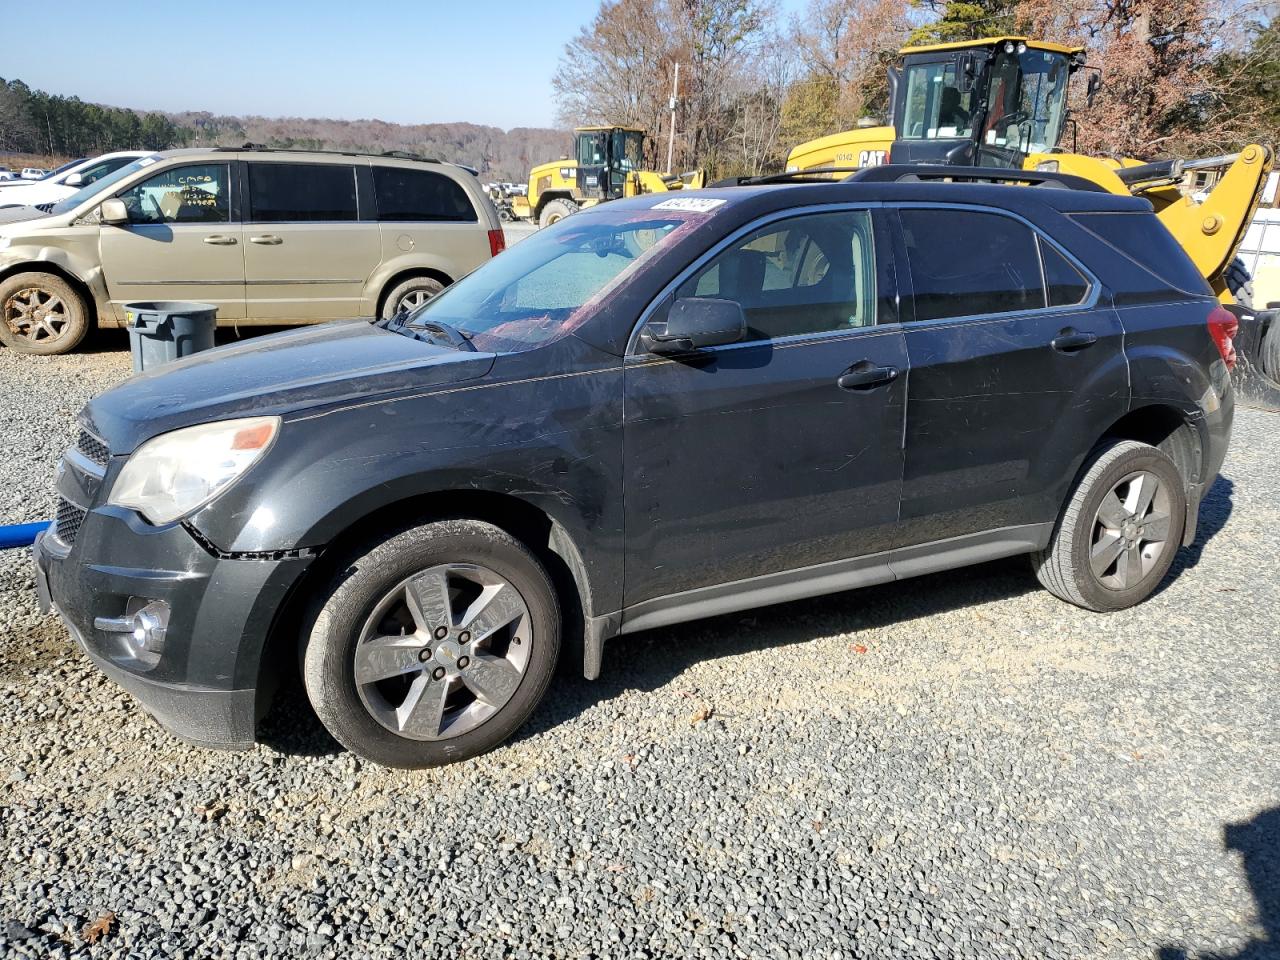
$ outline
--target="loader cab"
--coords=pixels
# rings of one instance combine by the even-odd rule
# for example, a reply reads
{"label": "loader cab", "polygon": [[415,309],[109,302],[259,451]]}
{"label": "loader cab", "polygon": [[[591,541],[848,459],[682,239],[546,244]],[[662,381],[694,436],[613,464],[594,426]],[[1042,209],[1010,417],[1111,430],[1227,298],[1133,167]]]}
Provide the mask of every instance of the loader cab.
{"label": "loader cab", "polygon": [[618,199],[624,196],[626,180],[631,171],[641,170],[645,141],[645,131],[633,128],[600,126],[577,128],[575,132],[575,158],[577,162],[577,193],[583,199],[606,200]]}
{"label": "loader cab", "polygon": [[1057,147],[1065,126],[1069,77],[1084,64],[1083,49],[1013,37],[903,49],[901,74],[894,84],[893,110],[896,138],[890,151],[894,162],[1020,168],[1028,154],[1049,152]]}

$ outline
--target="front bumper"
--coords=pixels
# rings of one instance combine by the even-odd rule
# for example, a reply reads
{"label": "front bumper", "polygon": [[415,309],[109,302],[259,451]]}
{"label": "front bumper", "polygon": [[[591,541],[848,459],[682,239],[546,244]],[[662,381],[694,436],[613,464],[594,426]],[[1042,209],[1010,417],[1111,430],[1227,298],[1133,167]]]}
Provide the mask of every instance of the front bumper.
{"label": "front bumper", "polygon": [[[310,562],[310,558],[246,559],[213,556],[181,525],[153,528],[131,512],[105,506],[87,512],[70,546],[50,530],[38,536],[33,550],[39,599],[59,614],[80,647],[105,674],[136,698],[163,726],[179,738],[204,746],[241,750],[253,745],[256,719],[266,704],[258,691],[263,652],[281,606]],[[171,611],[164,644],[157,661],[146,665],[133,656],[119,633],[98,628],[94,621],[122,617],[131,598],[165,602]]]}

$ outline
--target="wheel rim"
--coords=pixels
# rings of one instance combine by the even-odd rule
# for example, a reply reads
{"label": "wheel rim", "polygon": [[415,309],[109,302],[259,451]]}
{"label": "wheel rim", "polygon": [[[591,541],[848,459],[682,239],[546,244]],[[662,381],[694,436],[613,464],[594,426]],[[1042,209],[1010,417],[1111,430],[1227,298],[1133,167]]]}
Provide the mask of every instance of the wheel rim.
{"label": "wheel rim", "polygon": [[534,640],[527,603],[516,588],[495,572],[481,565],[450,563],[429,568],[408,578],[384,595],[365,622],[354,655],[354,676],[361,703],[378,723],[400,737],[431,742],[460,736],[491,719],[510,701],[525,674]]}
{"label": "wheel rim", "polygon": [[411,312],[424,304],[434,297],[434,291],[430,291],[424,288],[417,288],[410,291],[401,297],[397,305],[397,312],[404,311]]}
{"label": "wheel rim", "polygon": [[1171,530],[1171,500],[1166,486],[1155,474],[1148,471],[1138,471],[1128,475],[1115,484],[1104,498],[1095,516],[1090,559],[1092,572],[1100,584],[1112,590],[1126,590],[1134,587],[1155,568],[1164,552]]}
{"label": "wheel rim", "polygon": [[34,343],[43,343],[56,340],[63,336],[71,321],[67,307],[63,300],[52,292],[36,287],[28,287],[17,291],[4,302],[4,319],[14,334]]}

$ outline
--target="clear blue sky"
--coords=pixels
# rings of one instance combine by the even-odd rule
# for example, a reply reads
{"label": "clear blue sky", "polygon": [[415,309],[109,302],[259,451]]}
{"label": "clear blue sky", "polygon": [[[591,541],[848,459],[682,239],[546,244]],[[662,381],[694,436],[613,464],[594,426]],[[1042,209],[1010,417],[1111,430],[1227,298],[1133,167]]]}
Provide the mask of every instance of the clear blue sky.
{"label": "clear blue sky", "polygon": [[[167,110],[207,110],[217,114],[381,119],[398,123],[467,121],[503,127],[553,125],[555,112],[550,81],[564,45],[597,12],[598,0],[442,2],[435,0],[316,0],[306,3],[261,0],[84,2],[67,0],[58,3],[6,2],[3,17],[4,53],[0,60],[0,77],[23,80],[32,87],[110,105]],[[799,9],[803,0],[784,0],[783,9]]]}

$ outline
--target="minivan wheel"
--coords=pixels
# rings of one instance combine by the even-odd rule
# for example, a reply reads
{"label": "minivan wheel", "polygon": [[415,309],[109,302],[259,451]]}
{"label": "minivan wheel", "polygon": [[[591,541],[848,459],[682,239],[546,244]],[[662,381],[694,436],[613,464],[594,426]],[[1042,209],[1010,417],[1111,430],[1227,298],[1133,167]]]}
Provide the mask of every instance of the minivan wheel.
{"label": "minivan wheel", "polygon": [[10,348],[22,353],[36,355],[51,355],[69,352],[83,340],[88,331],[88,311],[79,294],[63,279],[53,274],[38,272],[25,272],[9,277],[0,284],[0,341]]}
{"label": "minivan wheel", "polygon": [[448,520],[402,531],[341,565],[304,641],[303,674],[307,694],[321,722],[341,744],[367,759],[392,767],[419,768],[460,760],[493,749],[522,725],[541,699],[554,672],[560,641],[560,612],[553,586],[543,567],[526,547],[497,527],[475,520]]}
{"label": "minivan wheel", "polygon": [[426,276],[409,278],[392,289],[383,301],[382,317],[387,320],[402,310],[411,312],[427,302],[444,290],[445,285],[437,279]]}
{"label": "minivan wheel", "polygon": [[1061,599],[1090,610],[1104,612],[1125,609],[1147,598],[1167,573],[1181,542],[1186,518],[1185,482],[1169,457],[1153,446],[1133,441],[1117,441],[1095,453],[1065,507],[1047,549],[1031,556],[1040,583]]}

